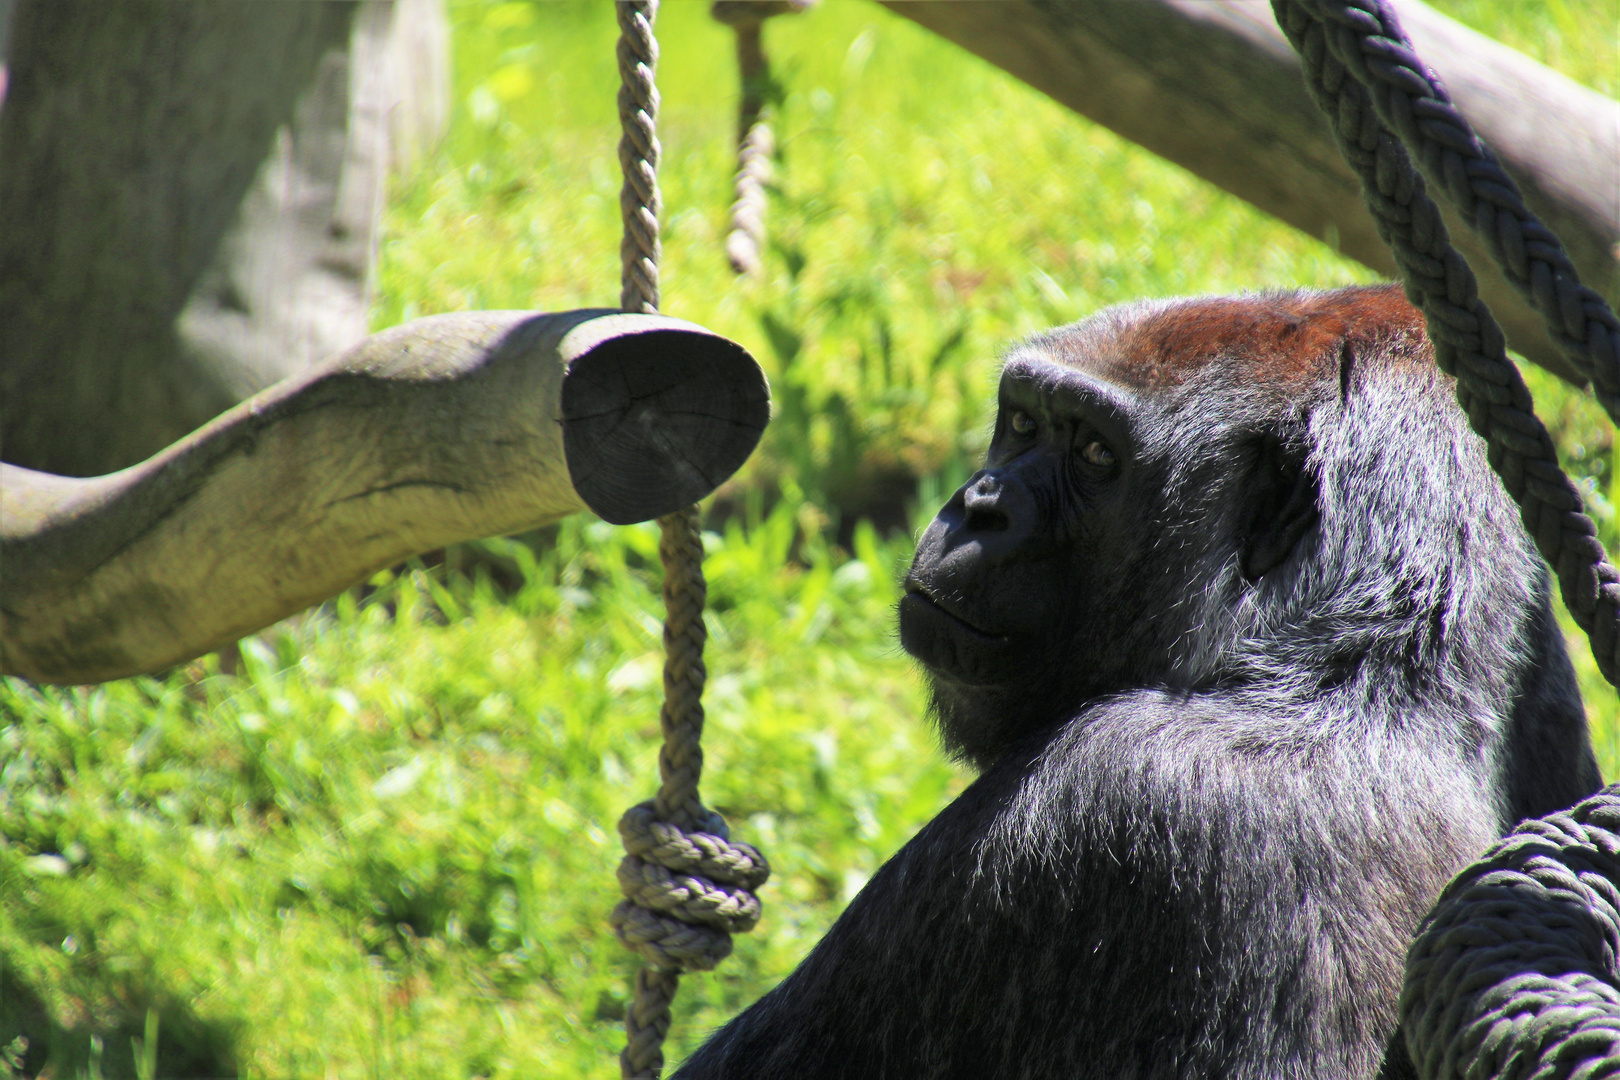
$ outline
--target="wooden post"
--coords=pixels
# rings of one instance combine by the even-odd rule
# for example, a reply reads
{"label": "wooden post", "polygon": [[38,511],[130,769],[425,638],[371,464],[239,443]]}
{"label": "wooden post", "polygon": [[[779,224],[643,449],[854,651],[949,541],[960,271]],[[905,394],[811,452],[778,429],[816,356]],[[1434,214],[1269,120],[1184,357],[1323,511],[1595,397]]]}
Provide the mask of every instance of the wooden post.
{"label": "wooden post", "polygon": [[[1298,59],[1276,25],[1267,0],[1118,0],[1063,4],[1038,0],[885,0],[885,6],[975,53],[1076,111],[1391,277],[1396,268],[1362,201],[1358,183],[1343,161],[1303,84]],[[1398,14],[1421,55],[1437,69],[1462,111],[1520,184],[1532,210],[1560,234],[1584,282],[1616,302],[1620,288],[1620,104],[1412,0],[1398,0]],[[1479,273],[1481,294],[1499,318],[1514,350],[1565,378],[1582,382],[1548,337],[1540,317],[1495,270],[1483,246],[1466,224],[1447,217],[1453,240]]]}

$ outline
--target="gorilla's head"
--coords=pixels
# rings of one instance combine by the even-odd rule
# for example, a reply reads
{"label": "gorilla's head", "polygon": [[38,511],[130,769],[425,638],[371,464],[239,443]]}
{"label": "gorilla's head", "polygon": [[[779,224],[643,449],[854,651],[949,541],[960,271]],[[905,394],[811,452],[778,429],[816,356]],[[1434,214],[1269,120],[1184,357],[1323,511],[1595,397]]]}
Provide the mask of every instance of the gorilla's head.
{"label": "gorilla's head", "polygon": [[1509,504],[1434,362],[1419,316],[1392,286],[1335,291],[1140,303],[1114,308],[1018,345],[1002,369],[997,422],[985,464],[941,509],[919,543],[900,606],[901,642],[931,675],[936,711],[949,748],[981,766],[1029,731],[1072,716],[1091,699],[1140,687],[1192,691],[1225,683],[1315,701],[1326,691],[1379,675],[1416,693],[1467,637],[1483,658],[1512,650],[1480,627],[1479,595],[1539,580]]}

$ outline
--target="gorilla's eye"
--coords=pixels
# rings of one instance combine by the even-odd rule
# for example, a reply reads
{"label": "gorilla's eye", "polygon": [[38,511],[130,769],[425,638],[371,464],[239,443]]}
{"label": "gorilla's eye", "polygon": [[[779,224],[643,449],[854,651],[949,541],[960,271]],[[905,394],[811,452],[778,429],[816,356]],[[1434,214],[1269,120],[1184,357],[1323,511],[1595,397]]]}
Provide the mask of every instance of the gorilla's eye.
{"label": "gorilla's eye", "polygon": [[1101,467],[1107,467],[1113,465],[1116,459],[1114,454],[1103,442],[1094,439],[1086,443],[1081,451],[1081,455],[1085,461],[1094,466]]}
{"label": "gorilla's eye", "polygon": [[1036,431],[1037,424],[1033,417],[1022,411],[1013,411],[1009,419],[1009,426],[1014,433],[1020,436],[1030,436]]}

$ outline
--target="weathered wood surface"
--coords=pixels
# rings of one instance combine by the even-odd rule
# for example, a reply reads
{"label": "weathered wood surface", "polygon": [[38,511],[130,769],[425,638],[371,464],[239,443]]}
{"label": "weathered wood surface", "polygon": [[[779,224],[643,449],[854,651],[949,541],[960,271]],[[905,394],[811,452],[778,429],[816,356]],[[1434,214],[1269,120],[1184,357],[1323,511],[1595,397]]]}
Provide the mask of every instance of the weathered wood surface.
{"label": "weathered wood surface", "polygon": [[[988,0],[883,0],[885,6],[962,46],[1093,120],[1386,274],[1394,275],[1394,262],[1301,79],[1298,60],[1275,23],[1268,0]],[[1615,301],[1620,289],[1620,104],[1412,0],[1397,0],[1396,7],[1421,56],[1442,76],[1459,107],[1524,188],[1528,203],[1563,239],[1585,282]],[[1450,216],[1452,234],[1480,274],[1481,290],[1518,352],[1568,379],[1575,371],[1550,341],[1538,317],[1494,268],[1483,246],[1463,223]],[[1613,31],[1594,16],[1593,33]]]}
{"label": "weathered wood surface", "polygon": [[356,344],[367,334],[370,277],[388,161],[405,161],[432,142],[448,111],[448,27],[439,0],[253,4],[239,0],[21,0],[10,19],[10,82],[0,116],[0,453],[9,462],[72,476],[96,475],[140,461],[246,397]]}
{"label": "weathered wood surface", "polygon": [[768,419],[768,391],[760,369],[742,347],[678,319],[607,311],[477,312],[430,317],[374,335],[345,355],[268,389],[139,465],[105,476],[78,480],[0,464],[0,673],[59,683],[87,683],[154,671],[218,647],[322,600],[406,557],[454,542],[529,529],[589,507],[616,524],[656,517],[705,496],[747,459]]}

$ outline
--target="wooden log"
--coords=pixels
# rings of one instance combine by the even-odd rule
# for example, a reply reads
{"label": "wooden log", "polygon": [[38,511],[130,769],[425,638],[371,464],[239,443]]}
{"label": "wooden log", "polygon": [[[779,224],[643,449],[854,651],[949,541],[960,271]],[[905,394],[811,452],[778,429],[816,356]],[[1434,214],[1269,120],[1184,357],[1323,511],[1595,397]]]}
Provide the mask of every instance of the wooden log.
{"label": "wooden log", "polygon": [[454,542],[534,528],[586,508],[617,524],[669,513],[706,495],[747,459],[768,420],[768,387],[757,365],[743,348],[690,323],[659,316],[587,310],[563,313],[475,312],[429,317],[374,335],[344,355],[257,394],[142,464],[105,476],[78,480],[0,464],[0,673],[56,683],[89,683],[154,671],[224,645],[330,596],[401,559]]}
{"label": "wooden log", "polygon": [[[1394,277],[1394,259],[1378,237],[1358,187],[1302,83],[1298,59],[1275,24],[1268,0],[1143,0],[1073,3],[1044,0],[884,0],[885,6],[973,52],[1089,118],[1317,238],[1381,273]],[[1398,0],[1398,13],[1422,57],[1440,74],[1459,107],[1520,183],[1530,207],[1561,235],[1584,281],[1614,302],[1620,291],[1620,104],[1412,0]],[[1447,216],[1453,237],[1478,272],[1483,294],[1519,353],[1566,378],[1583,382],[1546,334],[1540,318],[1495,269],[1482,244],[1456,216]]]}

